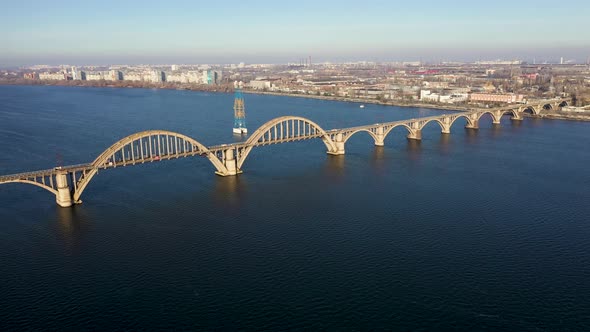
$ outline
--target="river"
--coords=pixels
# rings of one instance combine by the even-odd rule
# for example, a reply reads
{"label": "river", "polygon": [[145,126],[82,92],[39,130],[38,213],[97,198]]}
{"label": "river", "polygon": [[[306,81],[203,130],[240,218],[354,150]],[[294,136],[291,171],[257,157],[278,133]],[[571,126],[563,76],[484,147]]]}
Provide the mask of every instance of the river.
{"label": "river", "polygon": [[[82,196],[83,204],[66,209],[57,207],[54,196],[40,188],[23,184],[0,185],[0,330],[32,329],[111,330],[147,329],[352,330],[386,329],[407,330],[590,330],[590,220],[589,123],[535,119],[517,122],[503,116],[500,126],[492,126],[490,116],[483,116],[479,130],[466,130],[460,119],[446,136],[434,122],[424,129],[421,142],[406,140],[404,128],[397,128],[386,138],[384,147],[375,147],[369,135],[361,132],[347,141],[345,156],[328,156],[320,139],[253,149],[238,177],[219,178],[206,158],[177,159],[103,171],[94,178]],[[208,146],[242,140],[232,135],[233,95],[170,90],[23,86],[0,86],[0,175],[93,161],[103,150],[122,137],[147,129],[165,129],[185,134]],[[248,130],[252,131],[272,118],[285,115],[305,116],[327,129],[435,115],[444,111],[372,105],[360,109],[359,104],[278,96],[245,95]]]}

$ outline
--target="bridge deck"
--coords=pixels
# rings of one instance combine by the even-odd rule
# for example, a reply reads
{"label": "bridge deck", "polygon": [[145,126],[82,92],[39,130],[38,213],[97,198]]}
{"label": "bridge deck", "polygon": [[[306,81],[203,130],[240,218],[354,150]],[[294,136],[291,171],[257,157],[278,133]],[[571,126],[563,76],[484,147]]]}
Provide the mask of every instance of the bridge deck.
{"label": "bridge deck", "polygon": [[0,183],[4,182],[8,182],[20,179],[24,179],[38,177],[47,176],[62,172],[77,172],[92,169],[92,164],[80,164],[74,165],[65,166],[58,168],[42,170],[5,175],[0,177]]}
{"label": "bridge deck", "polygon": [[[199,155],[203,156],[208,153],[197,149],[192,151],[168,154],[159,154],[135,160],[131,160],[115,161],[111,163],[96,166],[91,163],[73,165],[58,167],[51,169],[41,170],[0,176],[0,183],[6,182],[10,182],[21,179],[29,179],[39,177],[49,176],[61,173],[68,173],[85,172],[97,168],[111,168],[161,160]],[[405,125],[409,126],[417,121],[421,122],[435,120],[442,120],[449,117],[455,117],[468,116],[485,112],[489,112],[508,111],[533,105],[541,105],[546,103],[559,102],[555,100],[544,100],[542,101],[532,101],[528,104],[519,104],[508,107],[502,107],[486,109],[480,109],[462,112],[447,114],[440,114],[435,116],[415,118],[396,121],[336,129],[326,130],[325,133],[329,135],[345,134],[361,130],[369,130],[379,127],[388,127],[400,125]],[[324,136],[323,134],[316,132],[306,134],[275,138],[270,140],[257,141],[252,143],[240,142],[226,144],[216,145],[208,147],[209,153],[217,154],[230,149],[243,149],[241,148],[269,145],[316,138]],[[163,134],[170,134],[170,133],[162,131]],[[568,101],[564,99],[561,101]]]}

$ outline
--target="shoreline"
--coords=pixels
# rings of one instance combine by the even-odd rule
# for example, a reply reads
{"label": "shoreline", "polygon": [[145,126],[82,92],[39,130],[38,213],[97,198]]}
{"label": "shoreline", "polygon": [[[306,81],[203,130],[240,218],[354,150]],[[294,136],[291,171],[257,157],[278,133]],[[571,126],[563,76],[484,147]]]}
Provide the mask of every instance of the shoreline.
{"label": "shoreline", "polygon": [[[11,81],[0,79],[0,85],[41,86],[85,87],[113,88],[124,89],[151,89],[174,90],[216,93],[226,93],[230,94],[234,92],[233,84],[211,85],[204,85],[168,83],[163,83],[159,84],[146,82],[132,82],[118,81],[114,84],[106,81],[56,81],[26,80],[22,79]],[[305,94],[281,92],[274,92],[242,89],[243,93],[247,94],[291,97],[322,100],[376,105],[426,109],[434,111],[442,111],[465,112],[484,108],[476,107],[471,107],[464,105],[438,105],[416,102],[410,103],[395,101],[389,101],[385,102],[373,99],[352,98],[335,96],[325,96]],[[590,122],[590,114],[566,114],[562,112],[551,112],[535,116],[523,115],[528,117],[555,120],[560,120]]]}
{"label": "shoreline", "polygon": [[[0,80],[0,85],[44,86],[83,87],[115,88],[128,89],[128,88],[176,90],[217,93],[233,93],[233,84],[229,85],[218,85],[214,86],[204,85],[182,84],[157,84],[145,82],[138,83],[136,82],[131,82],[112,84],[107,84],[107,82],[97,81],[97,84],[88,84],[87,81],[42,81],[38,80],[34,81],[27,80],[5,81]],[[448,111],[463,112],[476,109],[475,107],[471,107],[456,105],[437,105],[422,103],[408,103],[392,101],[384,102],[372,99],[367,99],[353,98],[334,96],[323,96],[282,92],[272,92],[243,89],[242,92],[246,94],[265,95],[292,97],[333,101],[348,102],[362,104],[371,104],[385,106],[392,106],[414,108],[421,108],[438,111]]]}
{"label": "shoreline", "polygon": [[557,113],[558,112],[555,112],[551,113],[547,113],[534,116],[530,116],[528,117],[535,118],[551,120],[562,120],[571,121],[590,122],[590,112],[585,114],[584,113],[580,114],[564,114],[563,112]]}
{"label": "shoreline", "polygon": [[446,105],[437,105],[421,103],[407,103],[391,101],[384,102],[372,99],[351,98],[334,96],[324,96],[301,94],[294,94],[282,92],[271,92],[247,90],[241,90],[244,92],[242,93],[265,95],[283,96],[292,97],[297,97],[301,98],[334,101],[348,102],[362,104],[372,104],[384,106],[392,106],[414,108],[423,108],[431,110],[464,112],[476,109],[464,106],[454,105],[450,106]]}

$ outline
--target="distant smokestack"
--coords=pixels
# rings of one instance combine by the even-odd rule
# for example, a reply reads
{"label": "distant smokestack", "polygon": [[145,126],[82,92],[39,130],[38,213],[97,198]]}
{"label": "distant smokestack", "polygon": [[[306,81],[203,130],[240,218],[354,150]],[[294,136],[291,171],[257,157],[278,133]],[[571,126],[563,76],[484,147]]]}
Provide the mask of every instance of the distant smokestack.
{"label": "distant smokestack", "polygon": [[312,65],[312,58],[313,57],[309,56],[309,67],[313,66]]}

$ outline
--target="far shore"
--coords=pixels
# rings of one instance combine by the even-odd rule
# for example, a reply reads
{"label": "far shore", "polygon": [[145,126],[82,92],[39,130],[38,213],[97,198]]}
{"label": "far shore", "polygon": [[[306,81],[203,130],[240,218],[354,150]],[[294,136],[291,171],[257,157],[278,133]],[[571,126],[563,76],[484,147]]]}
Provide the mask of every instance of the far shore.
{"label": "far shore", "polygon": [[[132,82],[120,81],[116,82],[100,81],[52,81],[30,80],[19,79],[17,80],[0,80],[0,85],[16,85],[31,86],[35,85],[46,86],[87,87],[131,88],[182,90],[202,92],[223,93],[234,93],[233,84],[211,85],[179,84],[166,83],[158,84],[146,82]],[[392,106],[418,108],[422,108],[441,111],[468,111],[477,109],[470,105],[453,105],[433,104],[417,102],[389,101],[381,101],[374,99],[353,98],[334,96],[326,96],[296,93],[278,92],[271,92],[247,89],[243,89],[243,93],[250,94],[282,96],[324,100],[356,103],[361,104],[373,104],[385,106]]]}
{"label": "far shore", "polygon": [[[136,82],[120,81],[115,82],[107,81],[48,81],[19,79],[11,80],[4,80],[0,79],[0,85],[16,85],[31,86],[35,85],[46,86],[89,87],[128,88],[181,90],[216,93],[234,93],[233,83],[228,83],[217,85],[208,85],[165,83]],[[391,106],[427,109],[437,111],[447,111],[462,112],[480,109],[485,109],[471,105],[455,105],[435,104],[418,102],[390,101],[382,101],[374,99],[351,98],[347,97],[314,95],[310,94],[279,92],[272,92],[246,89],[242,89],[244,93],[249,94],[280,96],[314,99],[333,101],[357,103],[361,105],[366,104],[372,104],[386,106]],[[548,119],[552,119],[576,121],[590,121],[590,114],[580,113],[574,113],[558,111],[545,111],[543,114],[534,116],[525,114],[525,116]]]}
{"label": "far shore", "polygon": [[416,102],[408,103],[400,101],[381,101],[374,99],[351,98],[347,97],[314,95],[308,94],[298,94],[282,92],[269,92],[253,90],[243,90],[244,93],[254,94],[269,95],[283,96],[325,100],[357,103],[362,104],[374,104],[386,106],[411,107],[412,108],[424,108],[432,110],[447,111],[468,111],[475,110],[475,108],[461,105],[445,105],[431,104]]}

